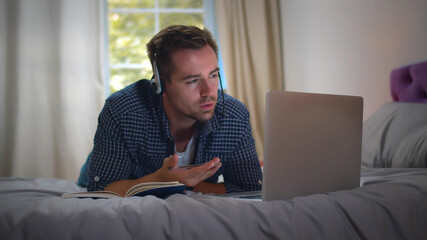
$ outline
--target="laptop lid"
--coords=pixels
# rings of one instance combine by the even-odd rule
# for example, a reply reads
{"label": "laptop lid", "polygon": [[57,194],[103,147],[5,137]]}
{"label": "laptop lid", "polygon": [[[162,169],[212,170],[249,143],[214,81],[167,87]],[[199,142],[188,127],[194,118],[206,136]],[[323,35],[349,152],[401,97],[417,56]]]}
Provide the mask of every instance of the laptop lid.
{"label": "laptop lid", "polygon": [[298,196],[356,188],[360,186],[361,145],[362,139],[363,103],[362,97],[306,93],[270,91],[266,94],[265,137],[262,197],[263,201],[286,199]]}

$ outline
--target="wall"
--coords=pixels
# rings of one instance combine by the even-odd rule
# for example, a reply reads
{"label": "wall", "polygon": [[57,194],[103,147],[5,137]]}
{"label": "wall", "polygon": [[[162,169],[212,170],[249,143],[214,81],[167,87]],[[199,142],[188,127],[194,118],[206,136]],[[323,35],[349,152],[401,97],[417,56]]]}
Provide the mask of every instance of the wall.
{"label": "wall", "polygon": [[390,71],[394,68],[420,61],[427,60],[427,0],[297,0],[281,0],[281,17],[283,41],[284,71],[284,82],[285,90],[292,91],[312,92],[357,95],[363,96],[365,103],[364,119],[366,119],[383,104],[391,101],[389,86]]}

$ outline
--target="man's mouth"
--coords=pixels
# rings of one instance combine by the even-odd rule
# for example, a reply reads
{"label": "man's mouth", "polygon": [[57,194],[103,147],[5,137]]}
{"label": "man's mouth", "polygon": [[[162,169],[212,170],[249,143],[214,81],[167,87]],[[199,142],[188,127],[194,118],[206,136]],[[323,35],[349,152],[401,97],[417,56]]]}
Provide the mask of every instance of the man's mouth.
{"label": "man's mouth", "polygon": [[209,103],[205,103],[201,105],[200,104],[200,109],[201,107],[204,111],[208,111],[211,110],[215,107],[215,103],[213,102],[207,102]]}

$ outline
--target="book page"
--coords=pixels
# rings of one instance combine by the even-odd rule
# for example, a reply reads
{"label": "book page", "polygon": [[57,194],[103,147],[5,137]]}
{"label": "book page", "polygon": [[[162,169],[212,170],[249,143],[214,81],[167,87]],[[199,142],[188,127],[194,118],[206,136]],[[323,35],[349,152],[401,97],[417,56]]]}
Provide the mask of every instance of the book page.
{"label": "book page", "polygon": [[168,187],[179,186],[184,186],[184,184],[180,183],[177,181],[172,181],[170,182],[152,182],[140,183],[135,185],[129,189],[125,195],[127,197],[129,197],[141,192],[146,191],[152,189]]}
{"label": "book page", "polygon": [[[166,192],[171,192],[171,186],[172,187],[179,187],[175,189],[177,190],[172,190],[177,192],[185,190],[185,185],[176,181],[170,182],[150,182],[140,183],[135,185],[129,189],[125,195],[125,197],[130,197],[135,195],[139,193],[154,189],[159,189],[158,193],[162,194],[162,191],[160,189],[164,188]],[[123,197],[118,194],[114,192],[110,191],[96,191],[92,192],[84,192],[66,193],[61,196],[63,198],[105,198],[107,199],[112,198]]]}

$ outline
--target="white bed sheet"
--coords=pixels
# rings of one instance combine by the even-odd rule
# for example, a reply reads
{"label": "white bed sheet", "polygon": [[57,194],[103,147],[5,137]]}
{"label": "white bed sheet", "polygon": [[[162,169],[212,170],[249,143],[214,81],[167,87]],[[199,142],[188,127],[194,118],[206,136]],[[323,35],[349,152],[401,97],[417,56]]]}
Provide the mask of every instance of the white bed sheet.
{"label": "white bed sheet", "polygon": [[367,169],[362,171],[361,183],[363,187],[354,190],[312,195],[282,201],[260,202],[231,199],[199,194],[189,196],[181,194],[174,195],[164,200],[151,196],[122,199],[63,199],[59,196],[65,192],[71,192],[84,190],[71,181],[51,179],[0,178],[0,239],[402,239],[424,239],[427,235],[427,169]]}

